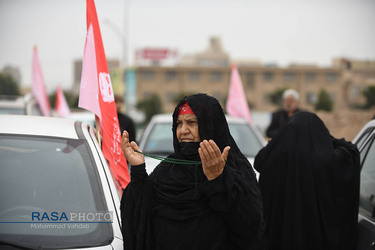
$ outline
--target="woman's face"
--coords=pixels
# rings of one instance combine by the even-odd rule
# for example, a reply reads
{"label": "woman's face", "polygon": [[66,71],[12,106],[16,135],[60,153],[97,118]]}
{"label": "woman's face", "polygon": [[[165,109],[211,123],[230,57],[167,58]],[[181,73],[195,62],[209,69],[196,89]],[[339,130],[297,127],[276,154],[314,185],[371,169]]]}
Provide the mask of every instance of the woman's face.
{"label": "woman's face", "polygon": [[202,141],[200,139],[198,125],[198,120],[195,114],[181,114],[183,115],[178,115],[177,120],[177,127],[176,132],[177,138],[179,142],[198,142]]}

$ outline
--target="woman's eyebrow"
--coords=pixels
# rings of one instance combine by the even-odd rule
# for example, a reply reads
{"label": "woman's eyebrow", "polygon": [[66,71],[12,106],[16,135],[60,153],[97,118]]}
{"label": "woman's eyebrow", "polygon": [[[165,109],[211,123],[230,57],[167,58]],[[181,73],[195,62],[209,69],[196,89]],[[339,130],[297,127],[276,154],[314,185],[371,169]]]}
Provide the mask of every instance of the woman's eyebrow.
{"label": "woman's eyebrow", "polygon": [[197,121],[199,119],[195,118],[188,118],[184,120],[188,121]]}

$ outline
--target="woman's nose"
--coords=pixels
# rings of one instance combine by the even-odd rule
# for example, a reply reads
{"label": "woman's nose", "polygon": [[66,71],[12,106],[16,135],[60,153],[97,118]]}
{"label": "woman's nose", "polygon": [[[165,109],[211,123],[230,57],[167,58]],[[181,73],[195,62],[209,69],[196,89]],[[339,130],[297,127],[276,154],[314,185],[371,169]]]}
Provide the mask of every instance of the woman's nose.
{"label": "woman's nose", "polygon": [[185,134],[189,132],[188,127],[186,124],[182,124],[181,131],[181,132]]}

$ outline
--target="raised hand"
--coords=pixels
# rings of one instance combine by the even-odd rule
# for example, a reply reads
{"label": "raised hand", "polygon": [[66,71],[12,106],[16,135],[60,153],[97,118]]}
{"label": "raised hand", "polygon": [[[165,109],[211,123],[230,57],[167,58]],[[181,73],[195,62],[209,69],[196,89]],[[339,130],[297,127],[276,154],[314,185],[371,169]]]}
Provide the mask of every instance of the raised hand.
{"label": "raised hand", "polygon": [[203,172],[209,181],[214,179],[220,175],[223,172],[226,162],[230,148],[229,146],[225,147],[222,153],[221,153],[219,148],[213,140],[204,140],[204,141],[200,143],[200,147],[198,150],[202,163]]}
{"label": "raised hand", "polygon": [[133,141],[134,142],[129,142],[129,135],[127,131],[124,131],[122,137],[121,146],[125,157],[132,166],[139,165],[145,163],[144,156],[141,154],[134,151],[140,151],[140,150],[137,144]]}

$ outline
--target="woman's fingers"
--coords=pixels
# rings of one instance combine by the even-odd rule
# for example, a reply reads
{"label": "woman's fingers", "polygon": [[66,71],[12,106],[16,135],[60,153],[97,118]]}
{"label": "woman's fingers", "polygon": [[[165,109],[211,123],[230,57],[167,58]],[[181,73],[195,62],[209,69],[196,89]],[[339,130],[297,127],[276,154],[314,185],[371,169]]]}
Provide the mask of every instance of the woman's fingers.
{"label": "woman's fingers", "polygon": [[141,151],[136,142],[134,142],[134,141],[130,143],[131,148],[135,151],[139,151],[140,152]]}
{"label": "woman's fingers", "polygon": [[206,161],[209,160],[209,155],[208,151],[204,142],[206,141],[202,141],[200,144],[200,148],[204,157],[206,160]]}
{"label": "woman's fingers", "polygon": [[230,146],[226,146],[228,147],[225,147],[222,154],[222,158],[225,160],[227,160],[230,148]]}
{"label": "woman's fingers", "polygon": [[209,143],[215,155],[215,157],[219,158],[221,155],[220,149],[219,148],[213,140],[209,140]]}
{"label": "woman's fingers", "polygon": [[202,163],[202,165],[205,165],[207,161],[206,157],[201,147],[200,149],[199,147],[198,152],[199,153]]}

